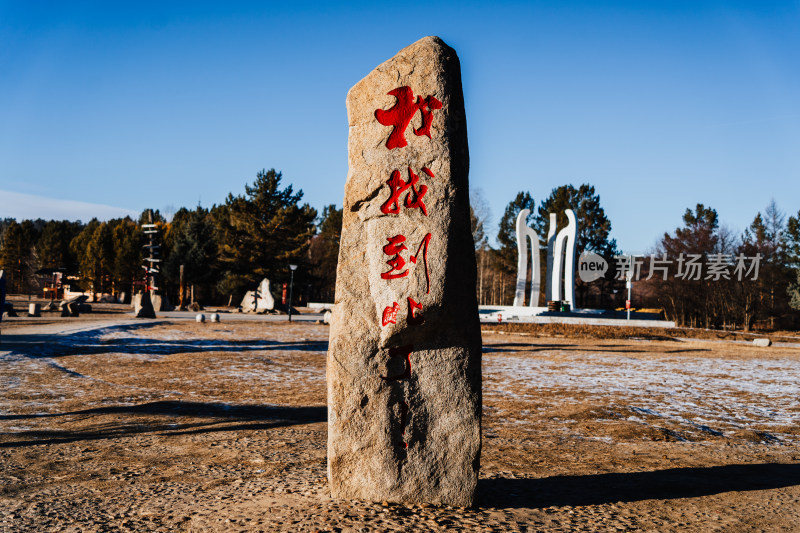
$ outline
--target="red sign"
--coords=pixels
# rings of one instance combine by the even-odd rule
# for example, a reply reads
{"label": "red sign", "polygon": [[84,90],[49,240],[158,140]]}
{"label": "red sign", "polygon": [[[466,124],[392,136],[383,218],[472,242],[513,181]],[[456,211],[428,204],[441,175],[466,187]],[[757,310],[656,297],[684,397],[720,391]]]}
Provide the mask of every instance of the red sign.
{"label": "red sign", "polygon": [[287,300],[287,284],[283,282],[282,287],[282,304],[286,306]]}

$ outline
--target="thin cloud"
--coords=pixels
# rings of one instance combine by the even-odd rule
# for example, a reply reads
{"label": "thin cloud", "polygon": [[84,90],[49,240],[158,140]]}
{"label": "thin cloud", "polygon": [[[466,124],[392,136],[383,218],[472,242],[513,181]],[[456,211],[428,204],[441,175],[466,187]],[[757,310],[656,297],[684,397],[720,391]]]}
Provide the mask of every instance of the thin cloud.
{"label": "thin cloud", "polygon": [[0,190],[0,218],[14,218],[18,220],[41,218],[47,220],[81,220],[85,222],[95,217],[101,220],[130,216],[138,219],[139,213],[133,210],[101,204],[53,198],[35,195]]}

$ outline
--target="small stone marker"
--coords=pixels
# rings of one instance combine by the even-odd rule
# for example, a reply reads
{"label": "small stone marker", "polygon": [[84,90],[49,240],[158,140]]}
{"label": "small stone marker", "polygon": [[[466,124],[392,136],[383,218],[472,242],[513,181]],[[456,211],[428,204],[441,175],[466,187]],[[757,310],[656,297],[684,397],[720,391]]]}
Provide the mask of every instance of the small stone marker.
{"label": "small stone marker", "polygon": [[41,315],[41,307],[39,303],[30,303],[29,306],[28,315],[31,317],[40,317]]}
{"label": "small stone marker", "polygon": [[154,319],[156,316],[154,308],[151,299],[149,290],[138,294],[134,299],[134,315],[138,318],[149,318]]}
{"label": "small stone marker", "polygon": [[205,315],[201,313],[196,315],[196,322],[200,323],[204,323],[205,321]]}
{"label": "small stone marker", "polygon": [[753,340],[753,344],[756,346],[763,347],[767,347],[771,346],[772,342],[769,338],[758,338]]}
{"label": "small stone marker", "polygon": [[220,315],[216,313],[214,313],[210,315],[210,321],[214,323],[219,323],[220,321]]}
{"label": "small stone marker", "polygon": [[349,126],[349,169],[345,191],[343,225],[327,366],[328,402],[328,474],[333,497],[468,506],[474,502],[481,447],[481,342],[476,293],[476,264],[469,216],[467,132],[458,56],[437,37],[427,37],[404,49],[350,89],[347,98]]}

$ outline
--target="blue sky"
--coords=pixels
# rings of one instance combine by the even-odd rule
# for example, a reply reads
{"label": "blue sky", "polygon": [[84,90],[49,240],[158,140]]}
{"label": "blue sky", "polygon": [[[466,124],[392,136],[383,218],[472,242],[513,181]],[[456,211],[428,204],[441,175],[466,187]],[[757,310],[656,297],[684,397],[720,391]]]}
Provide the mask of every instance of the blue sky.
{"label": "blue sky", "polygon": [[[461,58],[469,133],[472,187],[481,189],[493,213],[492,234],[505,206],[519,190],[529,190],[538,203],[560,184],[593,183],[613,224],[612,234],[624,251],[646,251],[662,233],[676,228],[685,209],[699,202],[716,208],[723,222],[740,232],[773,197],[789,215],[800,211],[800,2],[508,2],[334,3],[194,2],[0,2],[0,216],[51,218],[59,200],[85,221],[92,215],[90,204],[100,204],[98,214],[113,206],[121,212],[220,204],[229,192],[240,195],[261,168],[276,168],[319,210],[328,203],[342,204],[347,161],[346,91],[377,65],[424,35],[438,35],[454,48]],[[37,212],[24,211],[20,195],[44,197]]]}

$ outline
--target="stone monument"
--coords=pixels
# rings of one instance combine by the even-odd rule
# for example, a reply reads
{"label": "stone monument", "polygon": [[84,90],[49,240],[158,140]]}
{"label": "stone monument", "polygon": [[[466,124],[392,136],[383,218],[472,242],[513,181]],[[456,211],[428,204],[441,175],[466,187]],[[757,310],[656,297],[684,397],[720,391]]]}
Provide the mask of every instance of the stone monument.
{"label": "stone monument", "polygon": [[154,307],[152,303],[149,290],[135,295],[133,304],[134,306],[134,316],[138,318],[148,318],[155,319],[156,315]]}
{"label": "stone monument", "polygon": [[347,96],[349,169],[345,190],[343,223],[327,368],[328,402],[328,474],[333,497],[468,506],[474,502],[481,447],[481,342],[476,293],[476,265],[469,218],[467,133],[459,63],[456,52],[436,37],[426,37],[400,51],[351,88]]}

